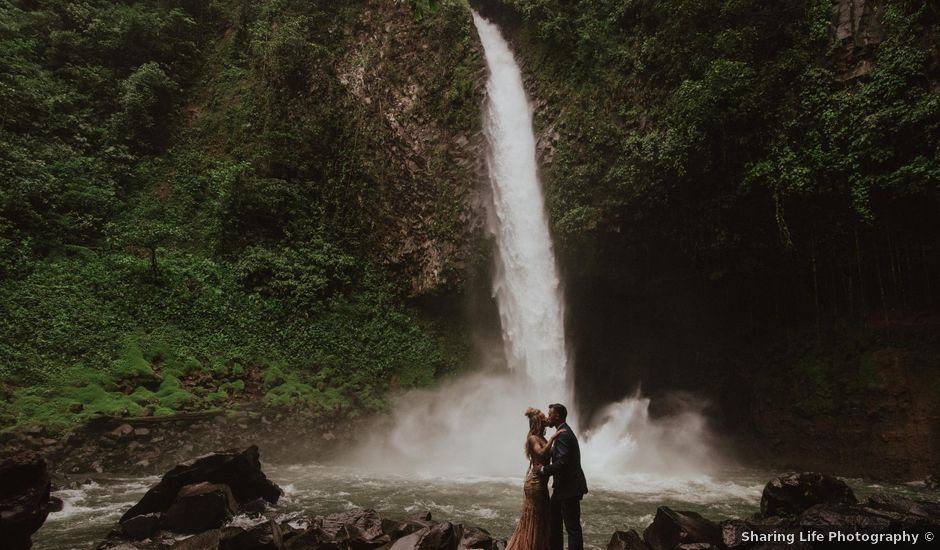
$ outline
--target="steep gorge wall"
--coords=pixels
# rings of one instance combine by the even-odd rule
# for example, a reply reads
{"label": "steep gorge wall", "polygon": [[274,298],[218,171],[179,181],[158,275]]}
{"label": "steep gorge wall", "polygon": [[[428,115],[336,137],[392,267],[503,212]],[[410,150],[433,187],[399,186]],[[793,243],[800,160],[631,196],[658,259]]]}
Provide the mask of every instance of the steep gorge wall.
{"label": "steep gorge wall", "polygon": [[[541,169],[566,290],[568,319],[581,401],[597,406],[631,393],[638,386],[655,397],[681,390],[705,399],[716,430],[734,437],[743,456],[780,466],[821,468],[845,474],[916,478],[937,469],[939,415],[935,306],[931,291],[937,285],[938,243],[931,235],[939,208],[931,174],[924,175],[927,189],[916,207],[873,190],[874,221],[835,213],[841,206],[821,196],[805,220],[792,213],[800,204],[780,202],[776,191],[760,191],[731,168],[743,155],[758,155],[769,139],[748,137],[753,133],[774,134],[781,125],[794,124],[785,105],[802,69],[813,66],[830,80],[811,93],[827,94],[830,104],[876,92],[908,103],[921,88],[937,92],[936,17],[925,7],[911,50],[898,50],[898,13],[886,24],[883,1],[837,0],[815,12],[805,5],[744,6],[743,13],[696,12],[684,2],[668,14],[656,3],[604,8],[577,2],[564,7],[542,2],[475,0],[472,4],[506,29],[521,60],[535,109]],[[903,89],[885,89],[875,68],[887,66],[918,48],[926,53],[920,73]],[[902,283],[888,247],[892,239],[909,239],[916,258],[909,282]],[[711,116],[719,116],[715,132],[692,137],[704,160],[675,154],[685,131],[700,132]],[[856,236],[824,242],[814,232],[837,231],[814,221],[836,216],[855,226]],[[747,111],[752,100],[780,113],[770,125]],[[913,124],[928,142],[937,138],[934,114]],[[715,86],[714,97],[688,107],[680,104],[707,87]],[[716,71],[733,65],[736,76],[753,70],[756,78],[739,82]],[[787,217],[804,226],[787,249]],[[904,218],[925,222],[900,229]],[[745,44],[728,49],[721,39]],[[876,166],[863,166],[855,171],[882,170]],[[786,22],[767,29],[768,20]],[[836,157],[841,145],[830,143]],[[668,404],[653,412],[668,413]]]}
{"label": "steep gorge wall", "polygon": [[367,150],[374,154],[372,169],[382,199],[374,221],[381,263],[404,280],[413,296],[461,290],[471,270],[479,267],[483,224],[483,205],[480,191],[485,173],[479,110],[483,94],[481,86],[485,75],[480,49],[467,10],[448,2],[430,21],[415,19],[408,9],[385,1],[368,2],[343,45],[344,55],[337,68],[337,76],[347,95],[346,108],[355,113],[353,117]]}

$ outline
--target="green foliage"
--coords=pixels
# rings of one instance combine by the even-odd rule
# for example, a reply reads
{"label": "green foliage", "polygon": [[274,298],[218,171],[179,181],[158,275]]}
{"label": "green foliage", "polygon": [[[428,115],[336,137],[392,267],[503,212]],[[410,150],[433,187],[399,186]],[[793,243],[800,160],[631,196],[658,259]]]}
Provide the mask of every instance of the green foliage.
{"label": "green foliage", "polygon": [[306,16],[291,16],[281,20],[279,25],[273,28],[263,24],[257,25],[253,30],[253,40],[257,47],[257,62],[261,75],[274,86],[286,86],[298,88],[304,85],[310,72],[309,64],[320,60],[326,52],[324,48],[311,40],[312,28],[317,23],[313,18]]}
{"label": "green foliage", "polygon": [[280,366],[273,365],[264,370],[262,377],[262,383],[265,388],[272,388],[284,384],[287,380],[287,378]]}
{"label": "green foliage", "polygon": [[[395,187],[384,181],[367,132],[335,70],[346,58],[347,35],[361,15],[363,4],[290,0],[267,2],[53,2],[0,2],[0,180],[0,380],[4,398],[0,418],[16,423],[41,422],[64,428],[97,415],[165,414],[257,399],[256,391],[269,396],[268,403],[329,414],[379,408],[393,379],[407,387],[430,384],[435,373],[453,369],[462,359],[446,355],[444,338],[420,322],[378,261],[376,232]],[[448,77],[429,84],[435,111],[445,123],[468,124],[476,110],[474,71],[466,62],[475,45],[464,5],[418,2],[426,26],[443,21],[442,35],[454,40],[453,63],[441,64]],[[442,232],[455,232],[457,195],[450,192]],[[251,377],[262,368],[262,389]]]}
{"label": "green foliage", "polygon": [[441,0],[397,0],[398,4],[406,3],[409,5],[416,18],[420,19],[425,16],[428,12],[432,12],[440,8]]}
{"label": "green foliage", "polygon": [[328,243],[321,241],[297,243],[296,248],[280,248],[273,250],[259,246],[247,248],[234,267],[235,276],[247,290],[255,292],[267,297],[275,297],[290,303],[291,307],[308,308],[320,305],[324,299],[350,288],[358,278],[361,267],[355,259]]}
{"label": "green foliage", "polygon": [[[569,279],[609,282],[612,290],[624,289],[624,281],[642,281],[670,296],[666,286],[706,293],[704,299],[723,303],[722,311],[804,323],[808,317],[866,317],[877,302],[884,309],[929,305],[938,267],[937,189],[940,184],[940,103],[934,57],[940,24],[936,9],[925,1],[886,3],[883,15],[874,14],[864,48],[855,36],[835,42],[832,3],[743,0],[618,1],[614,0],[508,0],[522,20],[515,38],[536,96],[546,104],[536,112],[536,128],[546,136],[557,134],[551,161],[544,168],[548,213],[563,265],[570,265]],[[899,263],[911,264],[901,280]]]}
{"label": "green foliage", "polygon": [[329,387],[322,390],[315,388],[308,384],[294,380],[290,380],[271,389],[264,397],[265,401],[272,406],[305,409],[315,412],[328,413],[337,413],[350,406],[350,400],[335,389]]}
{"label": "green foliage", "polygon": [[243,392],[245,388],[245,384],[243,380],[236,380],[231,382],[227,382],[219,386],[219,390],[226,393],[226,395],[235,395],[239,394]]}
{"label": "green foliage", "polygon": [[190,404],[194,401],[193,395],[180,386],[179,378],[172,375],[166,375],[160,385],[160,389],[153,395],[161,406],[173,409],[179,409]]}
{"label": "green foliage", "polygon": [[129,221],[124,224],[109,224],[105,229],[109,243],[113,246],[120,246],[132,249],[137,248],[145,251],[150,260],[150,269],[152,273],[157,273],[158,267],[157,250],[162,247],[170,246],[184,240],[184,230],[179,224],[166,219],[165,209],[158,205],[143,203],[132,214]]}
{"label": "green foliage", "polygon": [[149,362],[143,358],[143,354],[138,344],[133,341],[128,341],[118,357],[119,358],[112,362],[110,372],[113,377],[118,380],[122,379],[142,377],[154,377],[154,372]]}
{"label": "green foliage", "polygon": [[120,109],[115,115],[115,123],[118,133],[124,135],[130,143],[141,149],[162,147],[168,137],[169,123],[179,89],[178,84],[166,75],[162,68],[156,62],[148,62],[139,67],[120,84],[121,95],[118,100]]}
{"label": "green foliage", "polygon": [[[294,396],[324,412],[336,407],[377,405],[394,375],[406,387],[429,384],[436,372],[451,369],[456,358],[445,357],[439,340],[421,328],[385,283],[371,275],[348,298],[336,294],[318,310],[294,309],[290,300],[271,302],[243,289],[230,266],[188,256],[169,255],[163,263],[158,283],[139,276],[149,271],[148,261],[121,252],[44,261],[27,279],[0,287],[0,299],[11,313],[2,322],[0,371],[3,379],[18,381],[13,403],[29,397],[30,387],[41,388],[60,398],[41,408],[35,400],[18,416],[23,423],[60,415],[66,423],[98,413],[143,413],[143,407],[177,410],[207,405],[219,395],[199,398],[181,381],[205,373],[218,380],[233,377],[217,388],[233,398],[246,391],[242,377],[247,369],[239,361],[226,365],[234,357],[269,357],[261,380],[268,392],[288,383],[271,395],[271,404],[284,404]],[[95,387],[112,396],[98,404],[72,395],[72,388]],[[154,391],[135,386],[121,391],[119,381],[157,378],[161,381]],[[85,403],[81,413],[69,413],[70,404]],[[304,393],[294,386],[308,384],[317,391]]]}

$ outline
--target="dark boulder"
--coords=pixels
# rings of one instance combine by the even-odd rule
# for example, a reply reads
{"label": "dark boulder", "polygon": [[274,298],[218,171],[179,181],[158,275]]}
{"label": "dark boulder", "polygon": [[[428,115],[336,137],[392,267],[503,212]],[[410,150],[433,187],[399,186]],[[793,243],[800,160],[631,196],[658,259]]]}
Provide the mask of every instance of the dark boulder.
{"label": "dark boulder", "polygon": [[928,475],[924,481],[924,484],[926,488],[934,490],[940,490],[940,477],[932,475]]}
{"label": "dark boulder", "polygon": [[819,504],[808,509],[799,517],[799,524],[803,529],[853,531],[864,533],[875,533],[894,532],[907,529],[914,530],[926,528],[936,528],[940,523],[940,503],[923,500],[917,500],[895,495],[878,494],[871,497],[862,504]]}
{"label": "dark boulder", "polygon": [[29,549],[32,544],[31,537],[44,523],[49,512],[51,484],[45,460],[36,453],[27,451],[15,455],[0,462],[0,539],[3,543],[3,548],[9,550]]}
{"label": "dark boulder", "polygon": [[290,540],[304,533],[305,529],[291,523],[291,521],[280,521],[279,525],[282,535],[282,540],[285,545]]}
{"label": "dark boulder", "polygon": [[674,511],[667,507],[659,507],[653,521],[644,531],[643,537],[645,542],[654,550],[672,550],[681,544],[702,543],[717,545],[721,539],[721,532],[717,524],[706,519],[694,512],[688,512]]}
{"label": "dark boulder", "polygon": [[310,527],[302,533],[294,536],[284,542],[286,550],[349,550],[348,540],[337,540],[326,533],[317,525]]}
{"label": "dark boulder", "polygon": [[212,530],[203,532],[176,543],[172,546],[172,550],[214,550],[218,548],[221,538],[221,533],[219,529]]}
{"label": "dark boulder", "polygon": [[648,550],[649,546],[647,545],[636,531],[632,529],[628,531],[615,531],[607,545],[607,550]]}
{"label": "dark boulder", "polygon": [[384,547],[383,550],[458,550],[463,533],[463,527],[449,522],[441,522],[422,529],[392,542]]}
{"label": "dark boulder", "polygon": [[221,534],[221,538],[218,549],[223,550],[283,550],[282,532],[278,524],[273,521],[267,521],[246,529],[234,527],[224,529]]}
{"label": "dark boulder", "polygon": [[257,498],[262,498],[272,504],[276,503],[282,493],[279,487],[268,479],[261,470],[258,447],[253,445],[242,451],[234,450],[212,453],[178,465],[164,475],[160,482],[149,490],[140,501],[122,516],[122,521],[138,515],[156,512],[166,512],[181,489],[185,486],[203,482],[228,485],[237,503],[245,503]]}
{"label": "dark boulder", "polygon": [[364,534],[371,537],[377,537],[383,535],[382,524],[382,518],[375,510],[360,508],[353,509],[328,515],[322,518],[320,525],[321,529],[328,535],[335,538],[342,535],[343,529],[348,526],[354,526]]}
{"label": "dark boulder", "polygon": [[238,512],[249,516],[250,517],[261,517],[267,508],[267,501],[261,498],[257,498],[247,502],[240,504]]}
{"label": "dark boulder", "polygon": [[480,549],[487,550],[495,550],[496,545],[496,541],[488,531],[484,529],[476,527],[464,527],[461,539],[458,546],[460,550]]}
{"label": "dark boulder", "polygon": [[114,545],[110,545],[105,542],[98,546],[95,550],[148,550],[150,549],[145,549],[133,544],[124,542],[115,543]]}
{"label": "dark boulder", "polygon": [[163,527],[171,531],[179,533],[198,533],[220,527],[234,515],[237,505],[233,496],[228,486],[221,484],[199,483],[183,487],[175,500],[164,515],[162,522]]}
{"label": "dark boulder", "polygon": [[805,511],[800,515],[799,523],[802,528],[818,531],[833,531],[838,530],[865,533],[875,533],[887,531],[891,525],[891,521],[883,516],[872,513],[857,505],[847,504],[816,504]]}
{"label": "dark boulder", "polygon": [[390,540],[395,540],[408,535],[425,528],[434,525],[429,521],[424,521],[412,519],[398,520],[382,518],[382,529],[385,534],[389,536]]}
{"label": "dark boulder", "polygon": [[125,537],[132,540],[142,540],[152,538],[159,530],[163,514],[157,513],[138,515],[119,523],[121,534]]}
{"label": "dark boulder", "polygon": [[418,546],[419,550],[457,550],[462,537],[463,527],[445,521],[432,526],[421,540]]}
{"label": "dark boulder", "polygon": [[58,497],[54,496],[50,496],[48,504],[48,508],[50,513],[54,513],[62,511],[64,507],[64,502]]}
{"label": "dark boulder", "polygon": [[936,527],[940,524],[940,502],[936,501],[918,500],[895,495],[877,494],[866,500],[863,506],[866,511],[887,518],[892,522],[892,530],[907,528]]}
{"label": "dark boulder", "polygon": [[752,540],[745,540],[744,533],[760,535],[779,535],[793,534],[795,538],[800,530],[796,520],[792,518],[782,518],[774,516],[767,518],[753,518],[749,520],[731,519],[720,522],[721,536],[721,546],[730,550],[736,550],[751,547],[756,543]]}
{"label": "dark boulder", "polygon": [[323,518],[319,528],[325,533],[329,540],[338,541],[347,541],[350,548],[360,550],[381,546],[391,541],[391,537],[384,532],[382,519],[375,510],[359,508],[329,515]]}
{"label": "dark boulder", "polygon": [[763,491],[760,506],[761,514],[766,517],[770,516],[789,515],[794,516],[799,515],[811,507],[818,504],[854,504],[858,502],[852,490],[842,481],[834,477],[814,472],[807,472],[801,473],[791,472],[779,476],[768,482]]}
{"label": "dark boulder", "polygon": [[402,537],[383,547],[382,550],[417,550],[422,539],[430,530],[430,527],[428,527]]}

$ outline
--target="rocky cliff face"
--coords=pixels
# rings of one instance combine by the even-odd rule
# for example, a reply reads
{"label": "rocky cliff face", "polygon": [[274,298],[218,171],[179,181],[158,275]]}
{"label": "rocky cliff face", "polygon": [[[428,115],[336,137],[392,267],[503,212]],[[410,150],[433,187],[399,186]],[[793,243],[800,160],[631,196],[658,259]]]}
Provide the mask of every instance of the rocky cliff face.
{"label": "rocky cliff face", "polygon": [[343,47],[346,53],[337,66],[338,78],[347,95],[349,109],[354,111],[361,137],[375,156],[371,167],[376,181],[380,182],[383,203],[376,215],[380,260],[394,273],[402,277],[413,296],[460,287],[478,249],[483,226],[483,207],[479,193],[484,174],[483,142],[479,114],[486,72],[468,10],[447,4],[430,20],[416,19],[408,10],[389,2],[373,1],[366,4],[353,31],[346,37]]}
{"label": "rocky cliff face", "polygon": [[870,73],[873,65],[873,56],[875,48],[884,38],[883,20],[884,12],[884,3],[880,0],[834,0],[832,4],[833,28],[833,41],[842,80],[850,80]]}

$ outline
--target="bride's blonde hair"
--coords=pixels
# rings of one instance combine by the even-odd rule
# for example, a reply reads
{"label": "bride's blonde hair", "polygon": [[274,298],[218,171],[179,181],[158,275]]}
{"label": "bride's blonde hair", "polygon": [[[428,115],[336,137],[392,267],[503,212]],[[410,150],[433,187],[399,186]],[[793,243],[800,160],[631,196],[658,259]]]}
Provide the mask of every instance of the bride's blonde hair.
{"label": "bride's blonde hair", "polygon": [[[529,426],[528,435],[535,435],[544,437],[546,426],[542,419],[543,415],[540,410],[529,406],[525,412],[525,416],[529,419]],[[527,436],[524,448],[526,456],[531,459],[531,452],[529,440]]]}
{"label": "bride's blonde hair", "polygon": [[544,414],[538,409],[530,407],[525,411],[525,415],[529,420],[529,435],[535,435],[544,436],[546,429],[546,427],[542,419]]}

